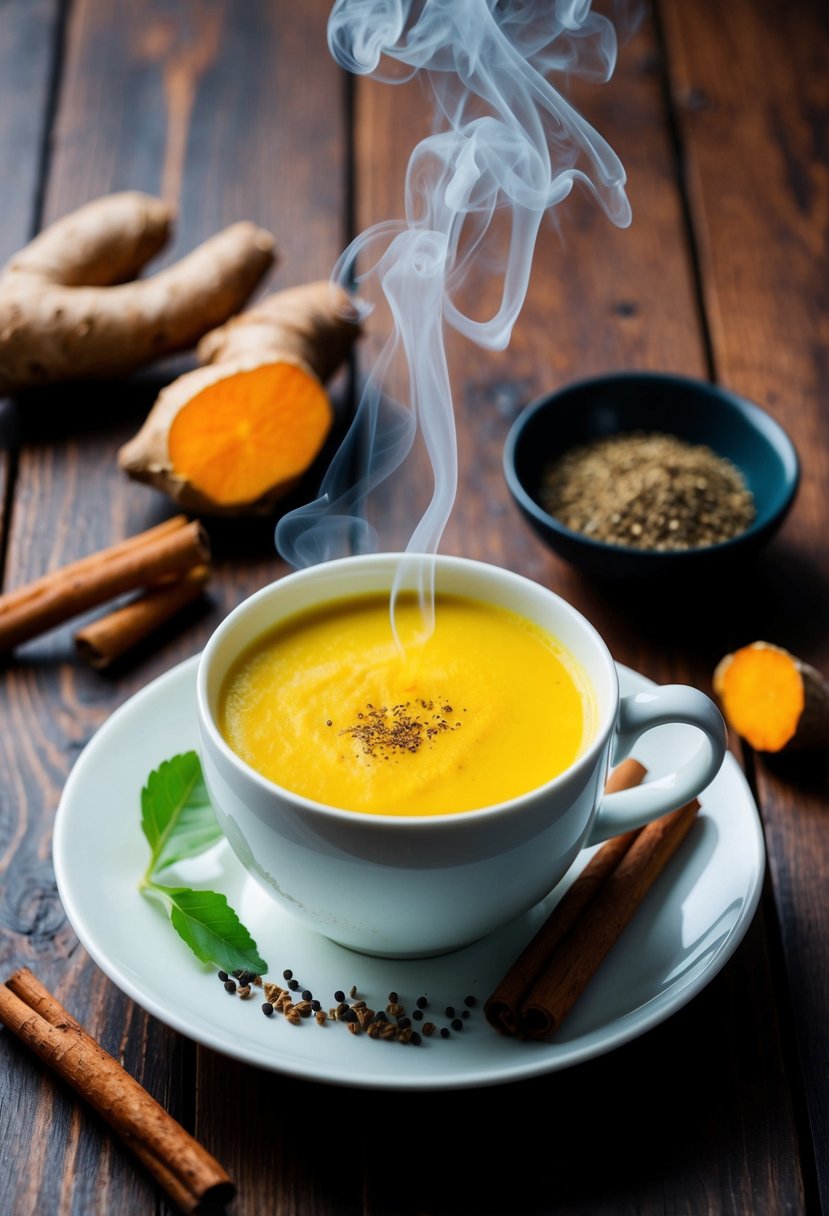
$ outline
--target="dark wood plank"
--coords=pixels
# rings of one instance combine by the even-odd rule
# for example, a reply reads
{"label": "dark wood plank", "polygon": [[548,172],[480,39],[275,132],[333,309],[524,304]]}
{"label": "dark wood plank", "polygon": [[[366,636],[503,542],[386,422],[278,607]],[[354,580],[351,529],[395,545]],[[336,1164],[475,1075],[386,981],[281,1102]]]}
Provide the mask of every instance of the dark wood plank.
{"label": "dark wood plank", "polygon": [[[674,76],[674,91],[691,188],[694,226],[700,249],[707,312],[712,321],[712,346],[719,380],[764,406],[791,433],[803,465],[800,495],[773,554],[748,589],[745,613],[728,619],[723,651],[760,638],[787,646],[820,669],[829,672],[829,638],[825,626],[829,604],[829,539],[825,522],[826,486],[829,475],[829,428],[826,409],[829,375],[826,350],[828,250],[825,218],[829,156],[824,136],[829,120],[829,81],[825,70],[829,33],[825,6],[807,2],[791,7],[781,42],[779,11],[770,3],[701,4],[689,6],[667,0],[662,7]],[[782,766],[757,758],[757,771],[785,957],[823,1207],[829,1210],[829,1109],[825,1066],[829,1051],[829,980],[825,966],[829,911],[825,895],[829,872],[829,841],[825,832],[828,788],[824,773],[802,765]]]}
{"label": "dark wood plank", "polygon": [[[566,1211],[580,1212],[717,1210],[725,1212],[803,1210],[795,1120],[788,1092],[783,1035],[775,1010],[774,974],[762,915],[722,975],[687,1010],[639,1042],[590,1065],[507,1091],[406,1099],[407,1126],[426,1132],[414,1157],[409,1142],[391,1150],[386,1141],[366,1145],[369,1212]],[[567,95],[616,149],[627,169],[634,222],[628,231],[614,229],[589,198],[575,192],[557,211],[559,234],[547,227],[540,237],[526,306],[505,354],[489,355],[449,340],[461,456],[460,489],[442,549],[503,564],[554,588],[586,613],[605,634],[617,658],[655,679],[688,681],[710,689],[710,638],[696,641],[695,619],[701,608],[694,589],[682,589],[687,614],[675,588],[647,611],[642,596],[592,583],[551,557],[520,520],[505,488],[500,458],[508,427],[523,405],[570,380],[619,368],[656,368],[706,376],[707,351],[668,115],[656,31],[649,21],[624,51],[612,82],[601,87],[572,83]],[[403,174],[408,151],[429,125],[414,85],[404,91],[360,81],[357,94],[357,200],[360,228],[401,212]],[[389,527],[405,543],[412,523],[405,485],[387,488],[383,506]],[[486,302],[493,290],[482,273],[469,288]],[[377,338],[362,353],[368,359],[380,344]],[[459,1172],[458,1161],[475,1164]]]}
{"label": "dark wood plank", "polygon": [[0,77],[3,83],[4,108],[0,132],[0,148],[5,182],[3,206],[0,210],[0,265],[4,263],[32,234],[36,226],[44,148],[47,138],[53,87],[59,67],[63,4],[58,0],[11,0],[0,9]]}
{"label": "dark wood plank", "polygon": [[[0,266],[31,237],[37,225],[43,155],[51,119],[51,104],[60,58],[63,4],[58,0],[14,0],[0,9],[0,79],[3,83],[3,119],[0,125],[0,161],[8,174],[13,166],[15,189],[4,191],[3,206],[0,210]],[[0,575],[1,579],[8,524],[7,509],[14,474],[17,439],[16,413],[12,402],[0,399]]]}
{"label": "dark wood plank", "polygon": [[[70,10],[60,95],[44,199],[45,222],[110,189],[136,188],[175,199],[179,212],[175,239],[158,264],[171,260],[231,221],[250,218],[273,230],[283,259],[271,283],[274,287],[327,276],[346,239],[345,84],[325,45],[326,2],[304,5],[300,21],[290,5],[157,1],[122,11],[101,0],[76,0]],[[275,554],[272,523],[245,524],[212,528],[218,575],[209,602],[106,676],[88,670],[75,658],[70,625],[23,648],[3,673],[0,738],[3,868],[0,913],[4,969],[25,962],[174,1115],[186,1123],[230,1170],[244,1196],[237,1211],[267,1210],[275,1185],[273,1156],[263,1164],[248,1152],[229,1096],[236,1092],[237,1068],[168,1030],[119,993],[91,963],[68,926],[58,900],[50,860],[51,821],[65,778],[80,749],[116,705],[174,663],[197,652],[226,609],[286,568]],[[9,549],[8,585],[19,585],[44,571],[138,531],[173,511],[163,496],[127,481],[116,467],[116,449],[137,428],[158,386],[180,361],[127,383],[55,390],[21,408],[23,440]],[[108,1131],[3,1035],[0,1134],[7,1148],[3,1206],[16,1212],[167,1211],[157,1189]],[[253,1083],[239,1101],[254,1125],[269,1126],[270,1095]],[[138,814],[138,790],[124,793]]]}

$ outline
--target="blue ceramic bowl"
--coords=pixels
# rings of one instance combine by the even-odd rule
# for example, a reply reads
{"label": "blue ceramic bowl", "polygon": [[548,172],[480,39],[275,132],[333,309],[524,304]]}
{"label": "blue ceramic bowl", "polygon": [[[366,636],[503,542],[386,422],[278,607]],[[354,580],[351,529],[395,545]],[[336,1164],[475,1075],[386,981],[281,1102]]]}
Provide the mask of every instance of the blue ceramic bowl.
{"label": "blue ceramic bowl", "polygon": [[[510,492],[530,526],[560,557],[596,577],[606,578],[696,574],[731,567],[735,561],[754,554],[779,528],[795,500],[801,471],[796,450],[782,427],[758,406],[708,382],[664,373],[618,373],[574,383],[535,401],[522,412],[511,427],[504,449],[504,471]],[[694,443],[705,444],[740,468],[756,503],[756,519],[741,535],[719,544],[679,551],[648,551],[598,541],[564,526],[541,506],[540,490],[546,467],[568,449],[602,437],[635,430],[668,433]]]}

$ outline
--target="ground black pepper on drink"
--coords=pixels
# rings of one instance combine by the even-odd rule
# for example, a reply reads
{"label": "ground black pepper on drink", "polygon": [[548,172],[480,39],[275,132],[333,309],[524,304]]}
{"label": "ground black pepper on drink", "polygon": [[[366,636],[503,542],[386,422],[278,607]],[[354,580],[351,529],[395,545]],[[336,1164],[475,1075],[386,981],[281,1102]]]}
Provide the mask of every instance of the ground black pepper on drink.
{"label": "ground black pepper on drink", "polygon": [[726,541],[745,531],[755,519],[754,499],[737,467],[705,445],[691,443],[671,434],[638,431],[603,437],[570,450],[545,469],[540,494],[541,505],[564,526],[599,541],[639,549],[663,551],[704,547]]}

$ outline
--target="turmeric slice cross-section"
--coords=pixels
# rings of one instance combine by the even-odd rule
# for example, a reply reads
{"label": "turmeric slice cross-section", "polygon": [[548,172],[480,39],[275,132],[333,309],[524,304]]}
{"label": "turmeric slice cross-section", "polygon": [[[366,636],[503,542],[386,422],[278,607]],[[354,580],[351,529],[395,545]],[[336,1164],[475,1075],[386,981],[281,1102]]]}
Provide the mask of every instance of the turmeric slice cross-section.
{"label": "turmeric slice cross-section", "polygon": [[333,412],[328,395],[318,380],[301,367],[283,361],[232,374],[204,388],[180,409],[172,423],[169,435],[169,455],[174,472],[215,503],[224,506],[253,502],[266,493],[285,489],[305,472],[321,450],[333,421]]}

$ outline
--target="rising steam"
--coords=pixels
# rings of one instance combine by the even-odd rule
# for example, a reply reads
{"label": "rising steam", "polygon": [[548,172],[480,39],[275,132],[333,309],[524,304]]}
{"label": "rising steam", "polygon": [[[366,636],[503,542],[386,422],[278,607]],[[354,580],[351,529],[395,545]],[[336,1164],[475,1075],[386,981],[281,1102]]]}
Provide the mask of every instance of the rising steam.
{"label": "rising steam", "polygon": [[[444,342],[445,324],[488,351],[505,349],[526,297],[539,225],[548,210],[566,198],[577,180],[587,186],[613,223],[626,227],[631,219],[622,164],[605,140],[574,110],[548,78],[566,72],[605,82],[615,69],[618,30],[611,19],[594,12],[589,0],[337,0],[329,17],[328,38],[332,54],[349,71],[393,82],[420,73],[434,97],[434,131],[411,152],[406,178],[405,219],[380,224],[359,235],[340,257],[333,276],[366,297],[379,287],[393,320],[393,331],[367,381],[353,425],[327,473],[316,501],[286,515],[277,526],[277,549],[292,566],[304,566],[352,553],[378,550],[383,540],[364,518],[368,495],[403,463],[419,433],[435,479],[431,500],[407,544],[411,569],[398,577],[419,586],[428,609],[433,564],[413,556],[436,553],[453,505],[457,487],[457,456],[453,405]],[[462,304],[464,281],[479,260],[500,279],[500,304],[491,318],[473,318]],[[402,350],[408,369],[408,401],[392,401],[384,390],[388,371]]]}

